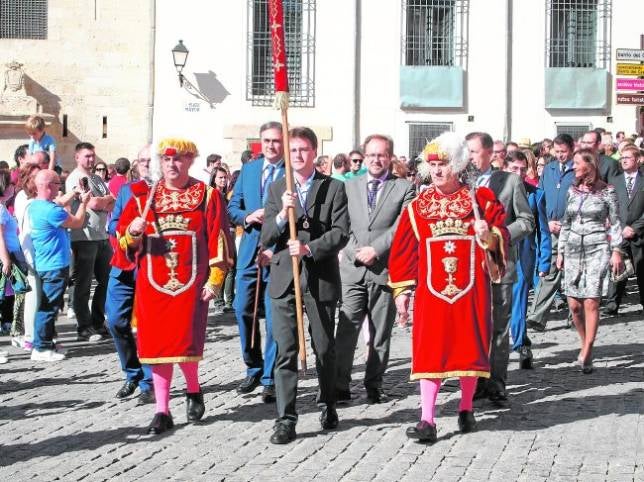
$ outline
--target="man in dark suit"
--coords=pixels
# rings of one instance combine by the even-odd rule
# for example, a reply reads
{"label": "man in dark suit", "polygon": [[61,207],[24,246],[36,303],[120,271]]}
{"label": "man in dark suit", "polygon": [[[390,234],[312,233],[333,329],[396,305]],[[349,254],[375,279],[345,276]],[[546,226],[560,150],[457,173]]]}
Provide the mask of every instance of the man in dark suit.
{"label": "man in dark suit", "polygon": [[600,177],[603,181],[608,182],[608,179],[620,174],[621,170],[618,162],[610,157],[600,154],[599,149],[601,142],[601,135],[598,131],[592,130],[584,133],[580,141],[580,148],[590,149],[598,158],[599,164],[598,163]]}
{"label": "man in dark suit", "polygon": [[[623,249],[627,252],[632,260],[637,279],[640,303],[644,310],[644,169],[638,167],[639,149],[635,146],[628,146],[622,149],[620,161],[623,173],[609,178],[609,183],[614,185],[617,193],[622,227],[622,235],[624,239]],[[620,304],[625,291],[626,280],[616,283],[610,283],[605,312],[610,315],[617,315]]]}
{"label": "man in dark suit", "polygon": [[[312,344],[316,357],[316,366],[319,384],[318,404],[322,407],[320,421],[323,429],[335,429],[338,424],[335,387],[336,365],[334,330],[334,316],[340,292],[339,252],[347,242],[349,228],[348,223],[347,200],[343,183],[315,171],[315,160],[317,156],[317,138],[311,128],[293,128],[290,133],[290,156],[294,173],[296,193],[287,192],[285,179],[280,179],[271,186],[261,234],[262,245],[275,247],[271,262],[271,278],[269,289],[273,319],[273,333],[278,349],[275,366],[275,377],[278,417],[270,442],[285,445],[296,438],[295,426],[298,418],[296,410],[298,341],[292,267],[292,256],[297,256],[300,260],[302,294],[308,320]],[[287,211],[294,208],[298,240],[289,240],[288,218]]]}
{"label": "man in dark suit", "polygon": [[466,136],[471,161],[481,173],[477,180],[477,186],[484,186],[491,189],[506,210],[506,226],[510,235],[510,248],[505,274],[499,283],[494,283],[492,287],[493,307],[493,325],[492,344],[490,354],[490,378],[487,383],[481,382],[477,397],[487,396],[493,402],[500,403],[507,400],[507,394],[505,389],[510,350],[509,343],[509,332],[512,302],[512,288],[517,279],[516,263],[518,259],[518,241],[532,233],[535,227],[535,220],[529,205],[525,188],[520,177],[513,173],[492,170],[491,161],[493,150],[493,140],[489,134],[481,132],[473,132]]}
{"label": "man in dark suit", "polygon": [[[235,296],[233,305],[239,329],[242,355],[247,368],[245,378],[237,388],[238,393],[251,393],[261,382],[263,386],[262,399],[265,403],[275,402],[275,393],[273,373],[276,349],[272,334],[272,322],[269,298],[266,288],[269,276],[268,266],[272,253],[271,246],[260,244],[260,233],[264,220],[264,206],[268,197],[269,186],[284,175],[282,136],[282,125],[276,122],[269,122],[260,127],[260,139],[263,157],[243,165],[228,206],[229,217],[235,225],[242,226],[244,230],[237,255]],[[254,303],[256,290],[260,290],[260,299],[264,305],[266,336],[263,357],[261,345],[260,330],[256,326],[254,346],[251,350],[251,343]],[[259,286],[257,282],[257,269],[262,269]]]}
{"label": "man in dark suit", "polygon": [[354,355],[360,330],[366,314],[370,338],[364,381],[369,403],[380,403],[386,399],[382,389],[382,379],[388,363],[391,331],[395,320],[396,309],[391,290],[388,286],[388,260],[391,243],[401,212],[413,198],[415,193],[413,186],[410,182],[394,177],[389,171],[393,149],[393,141],[389,136],[373,135],[366,138],[364,148],[367,174],[348,180],[345,185],[351,226],[348,243],[342,253],[340,272],[342,280],[342,302],[336,336],[337,360],[337,396],[339,402],[351,400],[350,384]]}

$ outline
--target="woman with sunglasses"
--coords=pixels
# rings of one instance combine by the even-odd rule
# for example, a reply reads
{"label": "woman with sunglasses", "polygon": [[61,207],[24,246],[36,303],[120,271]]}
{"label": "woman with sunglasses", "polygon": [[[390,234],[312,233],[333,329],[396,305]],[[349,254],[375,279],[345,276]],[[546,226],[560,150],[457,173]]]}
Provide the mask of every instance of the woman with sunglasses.
{"label": "woman with sunglasses", "polygon": [[108,168],[106,163],[102,161],[100,161],[95,164],[93,171],[93,175],[94,174],[100,177],[106,183],[109,179],[108,172]]}

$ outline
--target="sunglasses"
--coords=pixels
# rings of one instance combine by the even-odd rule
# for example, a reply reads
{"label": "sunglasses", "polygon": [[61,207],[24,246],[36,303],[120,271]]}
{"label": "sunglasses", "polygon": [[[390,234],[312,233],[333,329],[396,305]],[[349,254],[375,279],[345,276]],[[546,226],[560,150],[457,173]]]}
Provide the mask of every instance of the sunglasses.
{"label": "sunglasses", "polygon": [[100,168],[95,168],[95,171],[107,171],[107,169],[102,167],[98,167]]}
{"label": "sunglasses", "polygon": [[356,163],[362,163],[363,161],[363,159],[359,159],[358,158],[354,159],[351,159],[351,162]]}

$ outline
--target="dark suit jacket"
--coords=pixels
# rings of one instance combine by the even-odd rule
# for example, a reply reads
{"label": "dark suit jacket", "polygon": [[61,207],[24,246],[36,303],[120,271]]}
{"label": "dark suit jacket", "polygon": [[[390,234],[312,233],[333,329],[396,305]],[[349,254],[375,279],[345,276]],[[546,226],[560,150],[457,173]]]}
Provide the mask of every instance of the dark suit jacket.
{"label": "dark suit jacket", "polygon": [[[300,204],[296,201],[296,222],[299,241],[309,246],[312,256],[302,258],[301,277],[303,288],[307,287],[314,298],[322,302],[331,302],[339,300],[341,287],[338,259],[338,253],[348,241],[349,223],[344,183],[316,172],[305,204],[309,226],[308,230],[303,228],[305,216]],[[286,189],[286,182],[283,177],[272,184],[265,208],[265,218],[261,233],[261,241],[264,246],[274,246],[274,254],[271,261],[271,277],[269,285],[269,295],[273,298],[279,298],[292,288],[293,280],[291,257],[288,252],[287,243],[289,236],[288,221],[283,230],[279,229],[275,219],[282,207],[281,198]]]}
{"label": "dark suit jacket", "polygon": [[618,199],[620,220],[623,227],[630,226],[636,231],[636,238],[627,241],[638,246],[644,246],[644,169],[640,169],[636,178],[633,188],[633,196],[629,199],[627,194],[624,173],[609,178],[609,183],[615,187]]}
{"label": "dark suit jacket", "polygon": [[[368,207],[367,194],[368,174],[349,179],[345,184],[350,222],[350,233],[349,240],[343,252],[343,256],[340,265],[342,281],[352,283],[361,283],[368,273],[370,278],[381,285],[388,285],[388,261],[391,244],[402,210],[415,197],[415,190],[411,183],[403,179],[398,179],[391,175],[387,179],[382,186],[376,206],[370,216]],[[373,266],[367,267],[355,261],[355,252],[359,247],[370,246],[374,248],[377,254],[377,258]]]}
{"label": "dark suit jacket", "polygon": [[[256,210],[264,207],[261,197],[261,186],[264,157],[253,161],[242,166],[240,174],[234,187],[233,194],[228,204],[228,214],[233,224],[238,225],[244,228],[237,256],[237,270],[246,269],[254,265],[256,252],[259,244],[261,225],[257,224],[245,225],[245,220],[247,216]],[[275,176],[276,180],[284,176],[284,169],[283,165],[278,169]]]}
{"label": "dark suit jacket", "polygon": [[510,235],[510,250],[508,256],[506,272],[500,283],[514,283],[517,279],[515,263],[518,259],[518,242],[533,232],[535,228],[535,220],[528,202],[527,194],[522,180],[518,175],[504,171],[494,171],[490,178],[489,187],[504,207],[506,212],[505,223]]}
{"label": "dark suit jacket", "polygon": [[610,157],[603,155],[599,155],[599,165],[598,163],[600,178],[606,182],[609,182],[609,179],[623,173],[619,162]]}

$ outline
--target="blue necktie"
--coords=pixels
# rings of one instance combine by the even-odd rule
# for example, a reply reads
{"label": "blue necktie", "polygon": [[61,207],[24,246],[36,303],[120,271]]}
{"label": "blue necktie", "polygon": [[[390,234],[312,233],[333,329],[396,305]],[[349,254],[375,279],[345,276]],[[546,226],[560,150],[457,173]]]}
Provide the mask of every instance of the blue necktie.
{"label": "blue necktie", "polygon": [[262,191],[262,201],[264,205],[267,200],[270,186],[273,181],[273,175],[275,170],[275,166],[273,164],[269,164],[264,170],[266,171],[266,175],[263,182]]}

